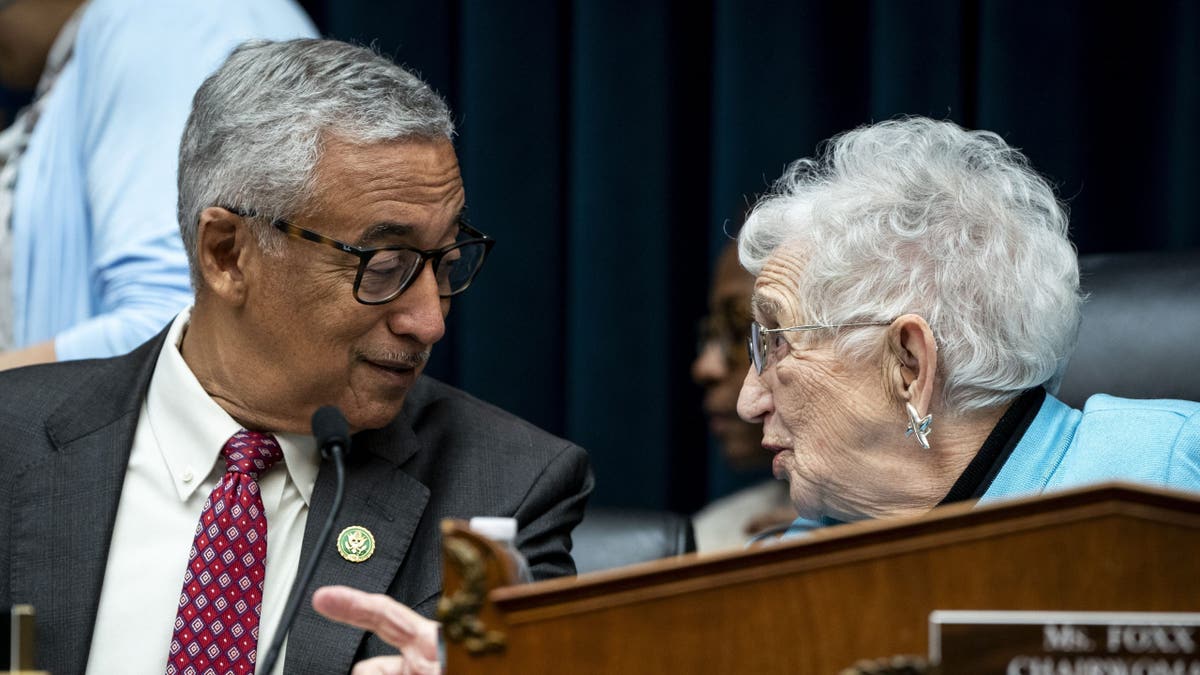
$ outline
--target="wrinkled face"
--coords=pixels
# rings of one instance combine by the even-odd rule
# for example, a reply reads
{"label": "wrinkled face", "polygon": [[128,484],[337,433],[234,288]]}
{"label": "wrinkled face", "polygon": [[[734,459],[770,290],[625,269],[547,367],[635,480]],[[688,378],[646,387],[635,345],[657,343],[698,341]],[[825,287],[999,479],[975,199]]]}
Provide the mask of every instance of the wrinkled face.
{"label": "wrinkled face", "polygon": [[761,447],[761,427],[744,421],[737,416],[737,400],[749,361],[745,348],[750,318],[750,299],[755,278],[738,265],[736,247],[729,244],[720,256],[710,295],[707,334],[702,336],[698,354],[692,365],[692,377],[705,390],[704,407],[710,430],[720,443],[725,457],[736,469],[751,469],[770,462],[770,457]]}
{"label": "wrinkled face", "polygon": [[[339,406],[354,429],[382,427],[397,415],[433,344],[442,337],[450,300],[440,298],[432,267],[428,262],[410,288],[388,304],[372,306],[357,303],[352,292],[359,258],[336,249],[287,237],[279,255],[264,256],[259,282],[251,285],[242,317],[245,328],[274,357],[262,367],[287,370],[268,374],[288,384],[287,402],[297,410],[312,410],[327,403]],[[401,244],[427,249],[441,247],[454,241],[465,197],[455,154],[449,140],[408,140],[356,146],[330,138],[315,171],[315,191],[306,209],[290,218],[295,225],[362,248]]]}
{"label": "wrinkled face", "polygon": [[[763,447],[773,455],[772,469],[776,477],[790,482],[790,497],[802,517],[815,518],[828,515],[845,521],[880,516],[889,489],[894,458],[888,451],[896,435],[903,436],[903,422],[889,412],[880,365],[873,362],[844,363],[834,348],[831,330],[795,333],[775,333],[768,337],[767,363],[761,376],[749,367],[737,405],[743,419],[763,423]],[[782,248],[770,258],[755,281],[753,307],[755,318],[765,329],[811,324],[797,301],[794,283],[803,268],[803,256],[793,249]],[[882,344],[886,327],[856,328],[878,332]]]}

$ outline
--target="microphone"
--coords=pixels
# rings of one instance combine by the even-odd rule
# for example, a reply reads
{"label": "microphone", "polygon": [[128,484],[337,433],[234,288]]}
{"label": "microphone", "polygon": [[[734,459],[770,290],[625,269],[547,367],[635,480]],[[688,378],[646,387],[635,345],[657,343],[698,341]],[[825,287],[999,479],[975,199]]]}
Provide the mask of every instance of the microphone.
{"label": "microphone", "polygon": [[284,609],[278,629],[274,635],[261,668],[256,667],[255,672],[264,675],[270,675],[278,659],[282,644],[293,624],[306,587],[312,579],[320,558],[320,553],[326,545],[343,502],[345,478],[345,457],[349,454],[350,444],[348,423],[340,410],[334,406],[322,406],[312,415],[311,422],[312,431],[323,459],[332,459],[336,470],[336,489],[331,509],[303,570],[296,578]]}
{"label": "microphone", "polygon": [[334,406],[322,406],[313,415],[311,420],[312,432],[317,441],[323,459],[329,459],[339,452],[344,454],[350,446],[348,423],[339,409]]}

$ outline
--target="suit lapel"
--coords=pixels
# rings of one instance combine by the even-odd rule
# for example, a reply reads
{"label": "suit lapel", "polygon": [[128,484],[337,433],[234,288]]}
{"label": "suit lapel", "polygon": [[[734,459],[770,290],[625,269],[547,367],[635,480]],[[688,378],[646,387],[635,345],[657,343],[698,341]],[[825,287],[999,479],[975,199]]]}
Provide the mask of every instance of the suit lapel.
{"label": "suit lapel", "polygon": [[12,555],[12,584],[14,600],[31,603],[38,615],[40,664],[51,672],[83,672],[88,656],[115,516],[141,405],[166,331],[129,355],[105,362],[89,379],[78,383],[77,392],[46,419],[46,430],[52,449],[42,460],[22,470],[13,504],[12,533],[13,542],[42,542],[37,546],[14,547]]}
{"label": "suit lapel", "polygon": [[[305,590],[305,596],[288,639],[285,672],[348,672],[364,635],[359,629],[331,622],[316,613],[311,604],[312,591],[322,586],[334,584],[348,585],[371,593],[386,593],[397,577],[431,493],[426,486],[403,471],[400,465],[419,450],[418,441],[403,413],[389,427],[357,434],[352,440],[352,455],[347,467],[344,504],[332,530],[331,540],[318,551],[312,550],[330,511],[336,487],[335,469],[328,461],[323,464],[314,487],[305,532],[300,569],[312,554],[321,558],[313,580]],[[363,526],[374,535],[376,547],[372,556],[364,562],[353,563],[343,559],[337,551],[336,538],[340,530],[353,525]]]}

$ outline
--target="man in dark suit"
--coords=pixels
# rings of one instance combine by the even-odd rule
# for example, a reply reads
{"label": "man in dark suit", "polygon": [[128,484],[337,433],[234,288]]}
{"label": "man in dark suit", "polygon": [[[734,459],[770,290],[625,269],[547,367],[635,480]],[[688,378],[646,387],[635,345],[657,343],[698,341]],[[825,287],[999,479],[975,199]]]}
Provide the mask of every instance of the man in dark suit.
{"label": "man in dark suit", "polygon": [[[433,344],[441,338],[450,298],[470,286],[493,242],[462,222],[464,197],[446,104],[419,79],[368,50],[331,41],[244,44],[198,91],[180,149],[179,216],[196,292],[196,304],[153,340],[125,357],[23,368],[0,376],[0,606],[31,603],[38,613],[40,667],[56,673],[238,671],[266,651],[300,561],[316,554],[321,562],[313,587],[338,584],[390,596],[424,616],[432,615],[440,588],[439,522],[443,517],[510,516],[518,521],[517,544],[537,579],[573,573],[569,532],[580,519],[592,482],[584,451],[446,385],[419,376]],[[354,661],[393,651],[376,636],[319,617],[306,600],[286,644],[286,672],[346,672]],[[309,427],[313,411],[329,403],[343,410],[354,435],[347,476],[347,499],[334,530],[345,535],[317,552],[311,548],[332,503],[333,469],[320,463]]]}

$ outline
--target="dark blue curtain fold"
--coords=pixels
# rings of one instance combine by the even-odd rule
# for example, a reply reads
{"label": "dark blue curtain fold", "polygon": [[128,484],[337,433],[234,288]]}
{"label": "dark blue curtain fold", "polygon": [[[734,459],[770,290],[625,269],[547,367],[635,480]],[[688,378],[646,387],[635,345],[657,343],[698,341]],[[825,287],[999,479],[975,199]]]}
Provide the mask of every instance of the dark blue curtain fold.
{"label": "dark blue curtain fold", "polygon": [[689,369],[712,261],[755,195],[762,192],[792,159],[812,154],[820,141],[841,130],[900,114],[923,114],[996,131],[1026,152],[1072,207],[1072,236],[1081,252],[1200,247],[1191,196],[1200,182],[1198,4],[1182,0],[1126,5],[1069,0],[889,1],[765,3],[728,0],[633,2],[393,2],[378,0],[308,0],[306,6],[327,35],[371,44],[417,70],[449,99],[460,125],[458,145],[468,192],[469,219],[499,240],[482,278],[453,308],[447,341],[436,349],[431,372],[590,449],[597,474],[596,503],[690,510],[746,479],[730,475],[709,445]]}

